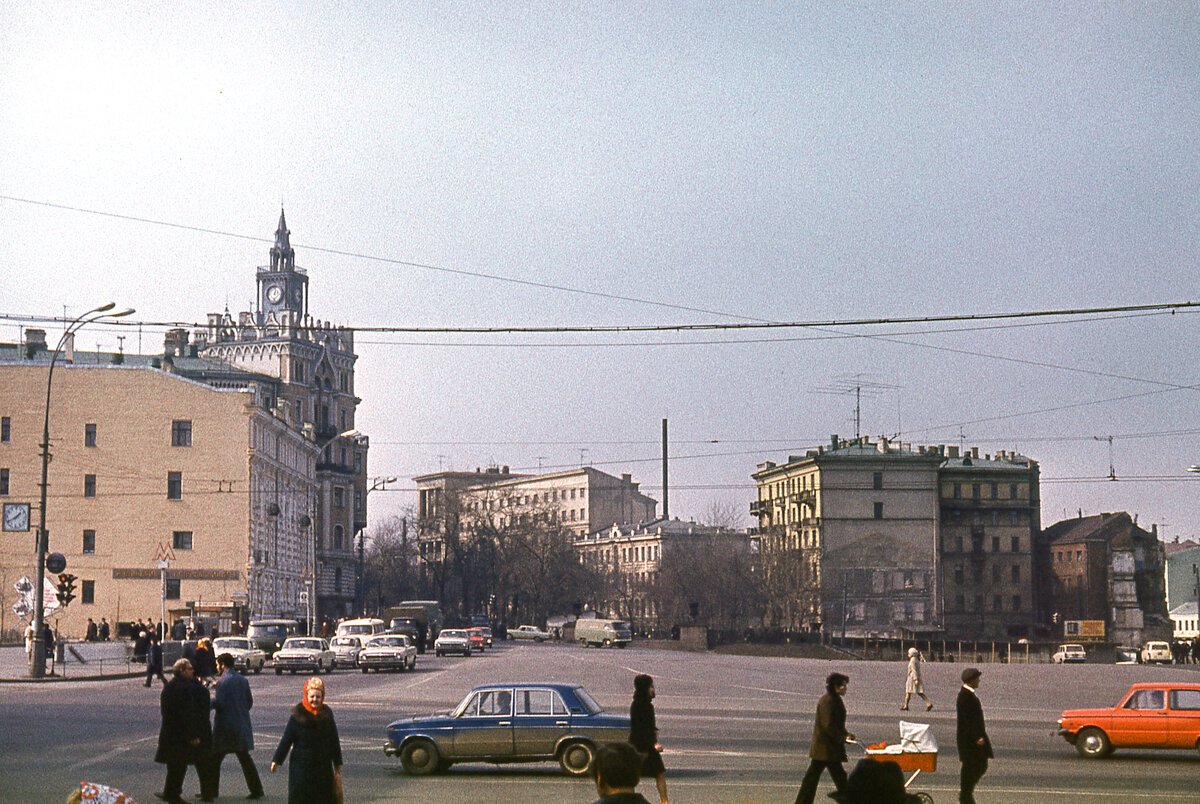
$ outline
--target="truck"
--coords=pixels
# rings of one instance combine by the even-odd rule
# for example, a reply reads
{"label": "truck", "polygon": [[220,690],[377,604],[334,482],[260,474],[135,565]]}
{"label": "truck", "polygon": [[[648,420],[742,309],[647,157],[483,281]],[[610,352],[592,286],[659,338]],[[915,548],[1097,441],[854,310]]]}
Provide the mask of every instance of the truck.
{"label": "truck", "polygon": [[576,620],[573,636],[576,642],[586,647],[590,645],[623,648],[632,641],[631,629],[626,621],[603,619],[585,619]]}
{"label": "truck", "polygon": [[418,630],[416,643],[419,653],[423,654],[441,630],[443,620],[439,602],[431,600],[409,600],[387,608],[381,614],[390,628],[399,626],[398,620],[410,620],[415,622]]}

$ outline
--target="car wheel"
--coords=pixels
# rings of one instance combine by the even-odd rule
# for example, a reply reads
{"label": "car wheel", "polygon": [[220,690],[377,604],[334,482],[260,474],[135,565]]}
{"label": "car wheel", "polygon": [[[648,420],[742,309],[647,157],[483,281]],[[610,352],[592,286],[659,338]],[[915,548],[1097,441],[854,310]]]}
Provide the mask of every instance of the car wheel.
{"label": "car wheel", "polygon": [[363,674],[367,674],[369,672],[369,668],[364,666],[364,667],[360,668]]}
{"label": "car wheel", "polygon": [[1080,731],[1076,738],[1075,746],[1080,755],[1089,758],[1101,758],[1107,756],[1112,750],[1111,742],[1105,733],[1098,728],[1088,727]]}
{"label": "car wheel", "polygon": [[919,792],[914,794],[909,794],[922,804],[934,804],[934,800],[931,795],[923,792]]}
{"label": "car wheel", "polygon": [[560,752],[559,757],[560,765],[565,772],[573,776],[582,776],[588,773],[595,754],[594,748],[590,744],[583,742],[575,742],[567,744]]}
{"label": "car wheel", "polygon": [[264,668],[264,664],[260,664],[255,668],[254,672],[256,675],[261,673]]}
{"label": "car wheel", "polygon": [[400,756],[402,765],[407,772],[414,775],[427,775],[437,770],[440,760],[436,746],[430,741],[425,739],[416,739],[407,743],[402,747]]}
{"label": "car wheel", "polygon": [[537,643],[541,643],[545,641],[545,639],[541,637],[536,637],[535,640]]}
{"label": "car wheel", "polygon": [[282,675],[282,669],[277,667],[276,669],[275,667],[275,673],[278,677],[278,675]]}
{"label": "car wheel", "polygon": [[325,672],[327,675],[332,673],[334,668],[334,667],[333,663],[329,663],[331,664],[326,668],[325,667]]}
{"label": "car wheel", "polygon": [[579,645],[583,647],[588,647],[588,643],[586,639],[585,638],[581,638],[577,640]]}
{"label": "car wheel", "polygon": [[623,642],[619,643],[618,644],[618,648],[623,649],[626,647],[627,643]]}
{"label": "car wheel", "polygon": [[443,655],[441,651],[437,651],[436,653],[435,651],[435,656],[439,658]]}

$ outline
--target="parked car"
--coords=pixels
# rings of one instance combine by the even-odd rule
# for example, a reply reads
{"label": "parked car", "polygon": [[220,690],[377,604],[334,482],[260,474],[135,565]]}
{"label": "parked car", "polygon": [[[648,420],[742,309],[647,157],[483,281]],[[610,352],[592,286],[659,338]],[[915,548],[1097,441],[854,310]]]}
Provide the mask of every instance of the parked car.
{"label": "parked car", "polygon": [[246,636],[255,642],[258,647],[266,653],[267,657],[271,658],[282,645],[287,638],[297,634],[299,630],[298,621],[291,619],[263,619],[252,621],[248,627]]}
{"label": "parked car", "polygon": [[1169,643],[1164,641],[1147,641],[1141,651],[1141,662],[1145,664],[1158,663],[1169,664],[1173,663],[1173,657]]}
{"label": "parked car", "polygon": [[598,745],[628,739],[630,720],[627,715],[606,713],[581,686],[567,683],[507,683],[475,687],[451,712],[403,718],[387,725],[386,755],[399,756],[404,769],[411,774],[422,775],[449,768],[452,763],[472,761],[499,763],[557,761],[565,772],[579,777],[588,773]]}
{"label": "parked car", "polygon": [[628,623],[618,620],[611,620],[587,618],[575,621],[574,638],[580,645],[587,646],[591,645],[607,647],[615,647],[623,648],[632,641],[632,634]]}
{"label": "parked car", "polygon": [[1059,646],[1052,656],[1052,662],[1057,664],[1081,662],[1086,662],[1086,652],[1082,645],[1076,644],[1064,644]]}
{"label": "parked car", "polygon": [[370,669],[381,670],[389,669],[408,670],[416,666],[417,648],[406,635],[385,634],[372,637],[367,640],[358,657],[358,663],[363,673],[367,673]]}
{"label": "parked car", "polygon": [[475,627],[465,629],[472,648],[473,650],[484,651],[486,646],[486,640],[482,628]]}
{"label": "parked car", "polygon": [[1114,664],[1140,664],[1140,652],[1138,648],[1129,646],[1117,646],[1114,650]]}
{"label": "parked car", "polygon": [[1168,683],[1139,683],[1133,685],[1116,706],[1110,708],[1071,710],[1063,712],[1058,721],[1060,734],[1085,757],[1096,758],[1107,756],[1116,748],[1169,748],[1200,749],[1200,684]]}
{"label": "parked car", "polygon": [[287,670],[294,674],[301,670],[316,673],[322,672],[331,673],[335,664],[335,654],[324,639],[315,637],[291,637],[286,640],[283,645],[275,654],[273,661],[276,675],[281,675],[283,671]]}
{"label": "parked car", "polygon": [[334,636],[330,641],[330,646],[335,655],[335,667],[358,667],[358,658],[363,646],[363,637],[356,635]]}
{"label": "parked car", "polygon": [[531,625],[522,625],[517,628],[507,632],[507,638],[511,640],[524,639],[542,642],[549,638],[549,633],[539,629],[535,626]]}
{"label": "parked car", "polygon": [[465,630],[453,629],[447,629],[440,632],[434,643],[435,655],[439,657],[448,654],[455,653],[469,657],[472,650],[469,637]]}
{"label": "parked car", "polygon": [[247,637],[220,637],[213,641],[214,654],[218,656],[224,653],[228,653],[233,657],[235,669],[244,674],[250,672],[261,673],[267,658],[266,653],[257,647],[256,643]]}

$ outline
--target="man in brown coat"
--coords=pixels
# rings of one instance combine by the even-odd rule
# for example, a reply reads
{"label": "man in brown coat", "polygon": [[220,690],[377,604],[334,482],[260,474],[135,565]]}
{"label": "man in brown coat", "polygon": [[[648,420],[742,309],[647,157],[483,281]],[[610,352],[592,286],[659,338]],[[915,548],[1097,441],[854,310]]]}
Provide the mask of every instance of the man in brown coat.
{"label": "man in brown coat", "polygon": [[809,754],[811,761],[796,799],[796,804],[813,804],[822,770],[828,770],[838,792],[843,791],[846,781],[846,774],[842,764],[847,761],[845,742],[855,740],[855,736],[846,730],[846,711],[842,698],[847,690],[849,678],[841,673],[832,673],[826,680],[826,692],[819,700],[815,719],[813,737]]}

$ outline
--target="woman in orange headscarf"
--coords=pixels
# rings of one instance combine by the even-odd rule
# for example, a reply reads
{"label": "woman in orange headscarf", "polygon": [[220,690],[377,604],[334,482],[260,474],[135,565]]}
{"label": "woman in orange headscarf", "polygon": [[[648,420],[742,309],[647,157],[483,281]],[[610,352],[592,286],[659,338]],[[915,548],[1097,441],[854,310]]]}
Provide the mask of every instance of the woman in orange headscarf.
{"label": "woman in orange headscarf", "polygon": [[335,804],[342,800],[341,768],[343,763],[337,729],[331,709],[324,704],[325,690],[324,681],[315,676],[305,682],[302,700],[293,709],[270,766],[271,773],[291,755],[288,779],[288,804]]}

